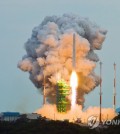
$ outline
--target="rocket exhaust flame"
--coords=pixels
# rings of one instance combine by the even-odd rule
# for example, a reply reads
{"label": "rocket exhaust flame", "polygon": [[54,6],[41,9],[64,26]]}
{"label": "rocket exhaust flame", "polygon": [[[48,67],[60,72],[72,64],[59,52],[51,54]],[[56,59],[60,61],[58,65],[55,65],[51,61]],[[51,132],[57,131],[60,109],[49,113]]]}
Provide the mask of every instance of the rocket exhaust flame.
{"label": "rocket exhaust flame", "polygon": [[76,89],[78,85],[78,80],[77,75],[75,71],[72,71],[71,77],[70,80],[70,86],[72,90],[71,103],[71,109],[73,109],[76,103]]}

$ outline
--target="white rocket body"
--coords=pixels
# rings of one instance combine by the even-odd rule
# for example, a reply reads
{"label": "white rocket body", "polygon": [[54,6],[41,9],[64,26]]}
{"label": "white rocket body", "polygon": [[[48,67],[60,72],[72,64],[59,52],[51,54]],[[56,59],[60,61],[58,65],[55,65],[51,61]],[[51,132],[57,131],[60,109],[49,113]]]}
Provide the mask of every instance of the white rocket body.
{"label": "white rocket body", "polygon": [[76,45],[75,38],[75,34],[73,34],[73,49],[72,54],[73,52],[72,59],[72,64],[74,71],[76,67]]}

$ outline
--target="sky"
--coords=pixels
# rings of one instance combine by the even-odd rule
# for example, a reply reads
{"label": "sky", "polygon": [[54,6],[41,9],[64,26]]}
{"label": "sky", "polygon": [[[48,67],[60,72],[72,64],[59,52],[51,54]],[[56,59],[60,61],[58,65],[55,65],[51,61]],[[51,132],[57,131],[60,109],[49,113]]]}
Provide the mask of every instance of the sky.
{"label": "sky", "polygon": [[[34,27],[39,25],[46,16],[57,15],[61,16],[65,13],[71,13],[76,14],[82,17],[88,17],[92,21],[99,25],[101,27],[105,28],[108,32],[105,40],[103,44],[102,50],[96,52],[99,56],[100,60],[103,62],[102,71],[102,86],[103,98],[102,107],[113,107],[113,75],[114,77],[113,63],[116,62],[117,66],[117,107],[119,107],[120,103],[119,99],[120,95],[119,89],[120,85],[120,69],[119,71],[120,65],[120,44],[119,46],[120,38],[120,19],[119,15],[120,11],[120,1],[118,0],[59,0],[61,1],[55,0],[0,0],[0,112],[10,111],[27,112],[33,112],[42,106],[42,96],[29,79],[29,74],[23,72],[17,68],[17,64],[19,60],[21,60],[22,56],[26,53],[24,49],[24,44],[31,35],[32,31]],[[99,87],[92,92],[84,97],[86,98],[85,104],[85,108],[92,106],[99,106]],[[97,62],[96,73],[99,74],[99,64]]]}

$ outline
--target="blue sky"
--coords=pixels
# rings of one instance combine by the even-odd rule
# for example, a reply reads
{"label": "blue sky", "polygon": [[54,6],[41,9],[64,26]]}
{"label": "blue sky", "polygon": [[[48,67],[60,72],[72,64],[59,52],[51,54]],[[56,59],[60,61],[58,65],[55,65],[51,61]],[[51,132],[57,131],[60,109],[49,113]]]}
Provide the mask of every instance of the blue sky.
{"label": "blue sky", "polygon": [[[35,26],[39,25],[45,16],[54,15],[61,15],[65,13],[73,13],[79,15],[83,17],[88,17],[91,21],[95,22],[102,27],[108,30],[107,36],[105,42],[103,43],[103,47],[101,51],[96,51],[98,54],[103,64],[103,107],[112,107],[113,79],[113,63],[116,62],[117,64],[117,107],[120,106],[119,98],[120,94],[119,90],[120,84],[120,44],[119,46],[120,38],[120,33],[119,35],[120,27],[120,19],[119,15],[120,11],[120,1],[118,0],[68,0],[19,0],[21,1],[15,0],[0,0],[0,112],[5,111],[13,111],[28,112],[32,112],[42,106],[42,97],[38,91],[31,82],[28,77],[29,77],[28,73],[25,73],[18,69],[17,66],[18,61],[20,60],[25,53],[24,44],[31,35],[32,30]],[[86,96],[85,107],[92,106],[99,106],[99,88],[96,88],[93,92]],[[99,73],[99,64],[97,64],[96,73]]]}

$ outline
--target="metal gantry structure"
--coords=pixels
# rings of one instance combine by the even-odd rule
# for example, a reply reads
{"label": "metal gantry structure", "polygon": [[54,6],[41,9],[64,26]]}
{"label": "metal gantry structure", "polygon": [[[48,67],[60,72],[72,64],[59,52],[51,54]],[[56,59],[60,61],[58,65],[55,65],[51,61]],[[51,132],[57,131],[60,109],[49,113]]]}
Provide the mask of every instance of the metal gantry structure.
{"label": "metal gantry structure", "polygon": [[113,96],[113,108],[116,112],[116,63],[112,64],[114,65],[114,83]]}
{"label": "metal gantry structure", "polygon": [[102,121],[102,62],[100,62],[100,107],[99,120],[100,124]]}
{"label": "metal gantry structure", "polygon": [[46,95],[45,91],[46,83],[45,78],[45,74],[43,74],[43,105],[46,104]]}
{"label": "metal gantry structure", "polygon": [[68,84],[67,86],[67,83],[63,80],[59,80],[57,83],[57,103],[56,101],[57,107],[57,111],[61,113],[63,113],[67,111],[67,109],[68,101],[66,97],[69,95],[70,88]]}

